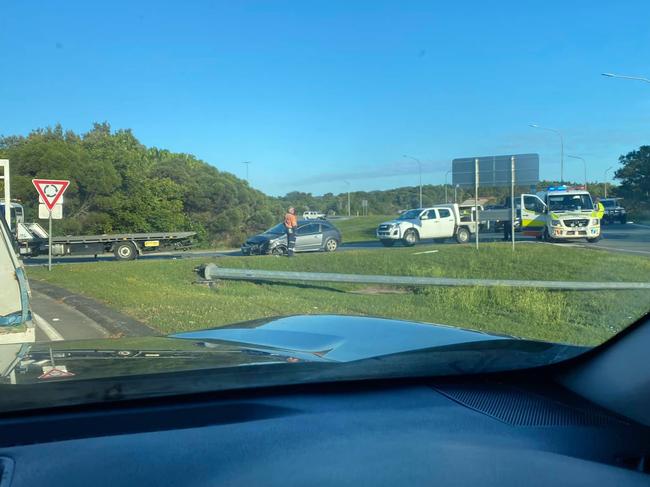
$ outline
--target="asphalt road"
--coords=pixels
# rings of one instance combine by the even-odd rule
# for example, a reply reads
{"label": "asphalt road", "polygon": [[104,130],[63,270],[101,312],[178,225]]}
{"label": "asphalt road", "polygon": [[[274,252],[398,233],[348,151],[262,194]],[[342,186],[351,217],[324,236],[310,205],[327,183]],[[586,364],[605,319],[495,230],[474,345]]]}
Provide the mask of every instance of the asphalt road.
{"label": "asphalt road", "polygon": [[70,306],[32,289],[32,298],[31,302],[36,328],[35,338],[37,342],[102,338],[109,338],[109,333],[92,319]]}
{"label": "asphalt road", "polygon": [[[641,255],[650,255],[650,226],[629,223],[624,225],[618,224],[611,224],[603,227],[603,238],[599,242],[590,244],[583,240],[573,243],[567,242],[557,244],[590,248],[599,248],[605,250]],[[237,256],[242,254],[237,248],[228,250],[202,250],[179,252],[161,252],[139,257],[139,260],[170,260],[188,258],[204,258],[208,259],[226,256]],[[81,263],[116,260],[112,255],[108,254],[96,259],[92,256],[70,256],[53,258],[53,264],[64,264]],[[344,243],[339,250],[356,249],[378,249],[384,247],[377,241]],[[25,259],[24,263],[28,266],[38,266],[47,264],[47,257],[40,256],[35,258]],[[501,241],[501,234],[486,233],[479,236],[481,242],[496,242]],[[536,241],[531,237],[524,237],[517,234],[516,241]],[[453,240],[449,239],[447,244],[456,245]]]}

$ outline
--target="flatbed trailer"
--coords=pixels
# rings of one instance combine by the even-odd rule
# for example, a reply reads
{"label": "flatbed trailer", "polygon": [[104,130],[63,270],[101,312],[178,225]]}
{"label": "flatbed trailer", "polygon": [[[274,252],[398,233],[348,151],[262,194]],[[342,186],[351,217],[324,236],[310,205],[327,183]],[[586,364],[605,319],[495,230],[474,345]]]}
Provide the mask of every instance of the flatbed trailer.
{"label": "flatbed trailer", "polygon": [[[130,233],[52,237],[52,256],[81,255],[99,255],[107,253],[113,253],[117,260],[132,260],[137,258],[138,256],[165,250],[186,250],[192,247],[196,232],[149,232],[145,233]],[[47,255],[49,245],[47,232],[37,223],[17,223],[16,238],[21,256],[30,257],[41,255]]]}

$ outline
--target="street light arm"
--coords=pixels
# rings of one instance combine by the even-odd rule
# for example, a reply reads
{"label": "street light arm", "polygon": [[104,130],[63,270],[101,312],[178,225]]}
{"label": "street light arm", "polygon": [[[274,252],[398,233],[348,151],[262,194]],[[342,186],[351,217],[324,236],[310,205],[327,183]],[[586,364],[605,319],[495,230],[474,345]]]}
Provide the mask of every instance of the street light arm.
{"label": "street light arm", "polygon": [[619,75],[611,73],[601,73],[602,76],[613,78],[625,79],[641,81],[648,83],[650,83],[650,79],[644,77],[640,77],[623,75]]}
{"label": "street light arm", "polygon": [[564,139],[562,134],[559,130],[551,128],[545,127],[540,126],[536,124],[529,124],[529,126],[535,128],[549,131],[555,133],[559,136],[561,145],[561,173],[560,177],[561,181],[559,182],[563,182],[564,178]]}

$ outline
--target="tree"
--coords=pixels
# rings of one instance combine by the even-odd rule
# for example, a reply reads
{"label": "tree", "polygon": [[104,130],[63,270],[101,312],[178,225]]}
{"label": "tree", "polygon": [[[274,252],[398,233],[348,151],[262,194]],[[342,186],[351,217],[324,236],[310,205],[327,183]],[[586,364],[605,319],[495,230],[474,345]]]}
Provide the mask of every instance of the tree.
{"label": "tree", "polygon": [[26,219],[36,219],[37,198],[30,179],[37,177],[69,179],[71,184],[65,195],[64,219],[54,223],[54,234],[67,234],[195,230],[202,241],[217,245],[238,245],[248,234],[268,228],[282,217],[282,202],[251,188],[243,181],[228,173],[223,172],[189,154],[175,153],[160,148],[148,148],[141,144],[130,130],[113,131],[108,123],[96,123],[89,132],[79,135],[60,127],[33,130],[28,136],[0,136],[0,157],[12,160],[12,196],[22,201],[26,209]]}
{"label": "tree", "polygon": [[621,181],[617,194],[623,197],[635,206],[648,206],[648,201],[650,197],[650,146],[642,146],[637,150],[633,151],[619,158],[619,163],[623,166],[615,172],[615,178]]}

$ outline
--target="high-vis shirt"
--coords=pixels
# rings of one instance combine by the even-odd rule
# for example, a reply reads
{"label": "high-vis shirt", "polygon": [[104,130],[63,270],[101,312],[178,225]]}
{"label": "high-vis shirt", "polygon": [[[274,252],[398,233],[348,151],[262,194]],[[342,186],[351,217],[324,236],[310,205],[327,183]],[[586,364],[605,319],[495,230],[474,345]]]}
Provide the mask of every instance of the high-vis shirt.
{"label": "high-vis shirt", "polygon": [[290,229],[288,228],[293,228],[297,227],[297,219],[295,215],[290,213],[287,213],[284,218],[284,224],[285,228]]}
{"label": "high-vis shirt", "polygon": [[596,210],[598,219],[601,219],[601,221],[603,217],[605,212],[605,208],[603,204],[599,201],[597,204],[597,208]]}

